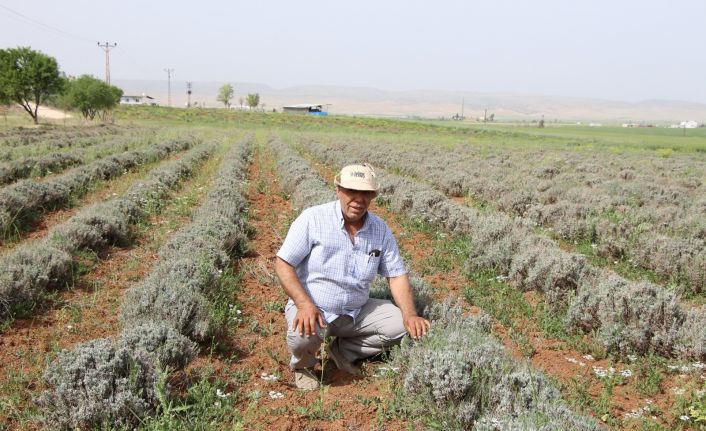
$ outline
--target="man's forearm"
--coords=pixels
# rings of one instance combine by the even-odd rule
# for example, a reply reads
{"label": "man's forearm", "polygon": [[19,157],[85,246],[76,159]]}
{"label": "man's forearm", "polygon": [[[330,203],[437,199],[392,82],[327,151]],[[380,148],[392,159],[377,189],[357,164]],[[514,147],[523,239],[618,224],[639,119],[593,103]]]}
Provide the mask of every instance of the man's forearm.
{"label": "man's forearm", "polygon": [[290,264],[278,257],[276,259],[275,268],[277,275],[285,292],[293,301],[298,308],[302,308],[303,305],[313,304],[314,303],[301,284],[297,276],[295,269]]}
{"label": "man's forearm", "polygon": [[417,316],[411,286],[410,287],[408,276],[406,274],[396,277],[392,277],[388,279],[389,281],[390,289],[396,305],[399,307],[404,317]]}

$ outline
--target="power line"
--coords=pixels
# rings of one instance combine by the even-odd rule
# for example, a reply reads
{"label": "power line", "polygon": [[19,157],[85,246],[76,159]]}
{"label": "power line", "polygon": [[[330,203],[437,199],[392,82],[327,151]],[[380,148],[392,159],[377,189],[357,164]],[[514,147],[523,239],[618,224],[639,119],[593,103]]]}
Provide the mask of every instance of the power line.
{"label": "power line", "polygon": [[95,41],[82,36],[67,32],[58,28],[41,22],[0,4],[0,8],[1,8],[9,12],[26,21],[42,27],[62,34],[69,37],[80,40],[90,42],[95,42]]}

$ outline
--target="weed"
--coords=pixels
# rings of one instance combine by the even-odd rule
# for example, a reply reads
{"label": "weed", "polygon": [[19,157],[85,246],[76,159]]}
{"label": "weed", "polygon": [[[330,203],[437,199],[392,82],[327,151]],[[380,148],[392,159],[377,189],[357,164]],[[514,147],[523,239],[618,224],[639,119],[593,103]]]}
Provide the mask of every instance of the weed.
{"label": "weed", "polygon": [[635,387],[640,395],[646,397],[653,396],[662,392],[661,385],[663,379],[662,375],[664,370],[665,363],[664,359],[650,354],[649,356],[639,357],[636,364],[637,368],[635,378]]}

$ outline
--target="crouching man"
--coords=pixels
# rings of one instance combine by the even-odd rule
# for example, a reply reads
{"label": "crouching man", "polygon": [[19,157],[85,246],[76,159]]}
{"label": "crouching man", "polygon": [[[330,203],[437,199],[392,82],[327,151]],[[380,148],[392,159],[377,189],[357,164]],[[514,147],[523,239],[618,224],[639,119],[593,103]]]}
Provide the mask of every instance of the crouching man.
{"label": "crouching man", "polygon": [[[290,366],[294,370],[296,386],[301,389],[310,390],[319,388],[319,380],[313,370],[317,362],[316,355],[325,337],[335,337],[328,347],[328,355],[339,369],[354,375],[360,374],[357,361],[380,353],[383,349],[399,343],[406,334],[416,339],[426,334],[430,322],[416,314],[410,283],[393,234],[385,223],[368,209],[379,188],[375,173],[368,164],[345,166],[335,180],[337,200],[306,209],[292,224],[276,260],[276,272],[289,300],[284,312],[288,325],[287,342],[291,357]],[[387,300],[369,298],[369,287],[377,273],[387,278],[395,304]]]}

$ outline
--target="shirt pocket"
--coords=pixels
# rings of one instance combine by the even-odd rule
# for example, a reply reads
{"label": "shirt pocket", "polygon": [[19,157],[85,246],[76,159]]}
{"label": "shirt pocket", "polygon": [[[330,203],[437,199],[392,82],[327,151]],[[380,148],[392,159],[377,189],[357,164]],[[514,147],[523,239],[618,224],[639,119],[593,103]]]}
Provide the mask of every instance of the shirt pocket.
{"label": "shirt pocket", "polygon": [[381,257],[362,253],[361,253],[356,256],[357,272],[358,278],[361,282],[366,283],[371,283],[377,274]]}

